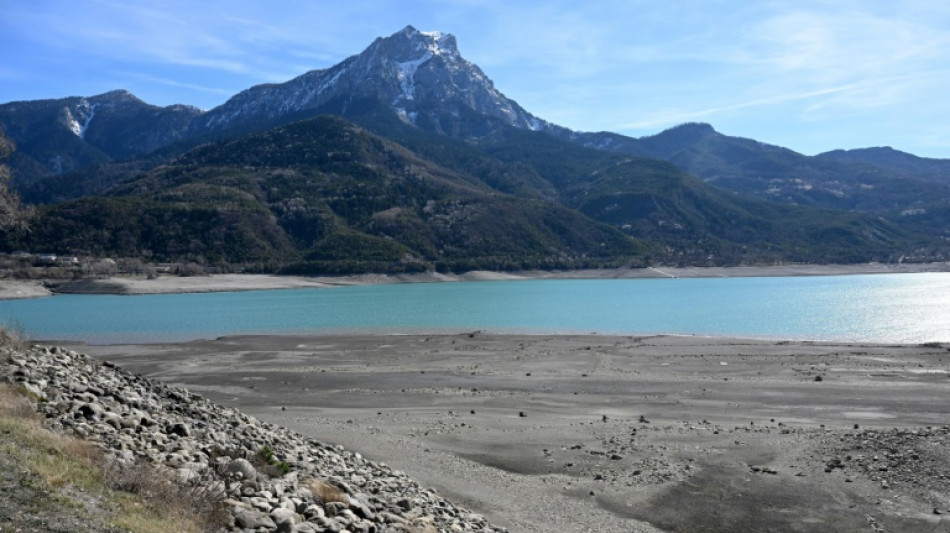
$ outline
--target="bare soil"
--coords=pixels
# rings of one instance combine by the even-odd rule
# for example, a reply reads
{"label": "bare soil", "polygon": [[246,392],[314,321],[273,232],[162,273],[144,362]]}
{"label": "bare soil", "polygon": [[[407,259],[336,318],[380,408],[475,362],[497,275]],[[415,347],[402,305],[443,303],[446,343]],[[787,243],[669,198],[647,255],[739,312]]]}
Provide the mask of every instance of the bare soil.
{"label": "bare soil", "polygon": [[705,531],[858,531],[929,532],[950,530],[950,436],[950,345],[934,344],[912,346],[764,341],[691,337],[648,337],[489,335],[475,332],[451,335],[280,337],[232,337],[184,344],[74,347],[146,376],[185,386],[214,400],[325,441],[337,443],[406,472],[455,501],[514,531]]}

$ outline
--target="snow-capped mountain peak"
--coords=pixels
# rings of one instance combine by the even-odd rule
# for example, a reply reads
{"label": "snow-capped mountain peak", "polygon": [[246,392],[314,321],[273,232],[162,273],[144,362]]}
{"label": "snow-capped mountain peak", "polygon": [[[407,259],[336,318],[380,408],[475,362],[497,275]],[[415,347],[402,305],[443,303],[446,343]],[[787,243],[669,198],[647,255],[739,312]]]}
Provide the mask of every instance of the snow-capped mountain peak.
{"label": "snow-capped mountain peak", "polygon": [[[497,90],[492,82],[479,68],[462,57],[453,34],[434,31],[419,31],[411,25],[388,37],[378,38],[363,52],[327,69],[315,70],[282,84],[260,85],[244,91],[200,118],[195,125],[196,130],[223,130],[250,122],[274,122],[287,115],[300,116],[300,112],[328,113],[350,116],[361,102],[376,101],[389,108],[405,122],[449,135],[470,135],[473,128],[450,124],[465,117],[484,117],[478,120],[496,121],[524,129],[540,130],[554,127],[529,113]],[[481,127],[477,130],[484,134],[492,128]]]}

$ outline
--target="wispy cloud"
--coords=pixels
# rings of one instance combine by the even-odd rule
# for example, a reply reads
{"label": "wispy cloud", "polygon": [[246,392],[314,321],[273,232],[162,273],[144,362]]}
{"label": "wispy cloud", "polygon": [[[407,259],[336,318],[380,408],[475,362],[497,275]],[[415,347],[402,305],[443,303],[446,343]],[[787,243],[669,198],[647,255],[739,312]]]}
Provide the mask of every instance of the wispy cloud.
{"label": "wispy cloud", "polygon": [[[164,0],[160,2],[126,2],[118,0],[41,0],[34,2],[4,2],[0,24],[0,47],[15,52],[0,65],[0,96],[69,93],[131,79],[161,99],[210,106],[253,84],[284,81],[311,69],[328,67],[406,25],[456,33],[462,54],[482,67],[500,89],[532,112],[575,129],[660,129],[685,121],[736,122],[767,114],[785,132],[802,125],[828,130],[834,120],[846,123],[858,115],[907,134],[921,127],[906,122],[916,109],[950,112],[950,103],[943,103],[950,72],[950,4],[924,0],[768,0],[760,3],[729,0],[682,0],[671,4],[646,0],[601,0],[583,3],[566,0],[422,0],[410,3],[397,0],[350,0],[338,3],[289,0],[274,2]],[[851,130],[861,134],[867,123]],[[71,75],[70,88],[62,86]]]}
{"label": "wispy cloud", "polygon": [[233,91],[219,87],[214,87],[192,83],[188,83],[173,79],[166,78],[139,73],[127,73],[129,77],[142,81],[158,84],[171,87],[176,87],[223,96],[229,96],[233,95]]}
{"label": "wispy cloud", "polygon": [[[923,7],[918,10],[892,8],[887,4],[845,2],[832,4],[813,2],[791,4],[773,2],[742,14],[729,29],[733,36],[726,39],[714,28],[697,38],[709,46],[683,48],[689,39],[676,41],[669,49],[640,48],[635,60],[648,76],[662,75],[666,78],[636,83],[626,80],[633,103],[615,113],[612,127],[627,130],[643,130],[663,128],[687,121],[723,121],[766,110],[790,121],[817,122],[843,119],[856,114],[890,114],[939,97],[941,84],[950,83],[950,37],[941,21]],[[661,88],[679,87],[657,96],[642,85]],[[671,66],[679,64],[690,71],[678,72]],[[666,69],[651,69],[651,65],[663,65]],[[944,8],[939,14],[945,17],[950,13]]]}
{"label": "wispy cloud", "polygon": [[621,129],[642,129],[662,127],[685,122],[705,120],[715,116],[746,109],[806,100],[848,92],[860,88],[861,84],[851,84],[845,86],[833,87],[802,93],[796,93],[780,94],[754,100],[743,101],[711,107],[692,110],[667,110],[631,123],[621,124]]}
{"label": "wispy cloud", "polygon": [[901,18],[900,13],[872,13],[846,8],[840,9],[797,11],[778,14],[767,19],[750,34],[751,43],[760,50],[759,65],[781,72],[807,73],[825,78],[875,75],[939,58],[949,42],[945,29],[933,27],[930,20]]}

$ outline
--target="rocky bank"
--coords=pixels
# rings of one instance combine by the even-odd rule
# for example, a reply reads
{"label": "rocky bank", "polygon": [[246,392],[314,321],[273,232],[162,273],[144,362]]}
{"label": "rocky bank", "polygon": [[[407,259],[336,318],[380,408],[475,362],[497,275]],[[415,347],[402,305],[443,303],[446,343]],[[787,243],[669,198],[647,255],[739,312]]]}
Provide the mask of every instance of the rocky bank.
{"label": "rocky bank", "polygon": [[199,486],[202,491],[217,492],[227,508],[228,531],[324,532],[417,532],[437,531],[482,532],[506,531],[489,524],[483,517],[456,506],[414,482],[406,474],[336,446],[326,444],[216,404],[190,392],[125,372],[108,362],[101,362],[74,351],[55,347],[37,347],[1,354],[0,376],[20,385],[36,396],[47,427],[96,442],[122,468],[144,463],[172,471],[184,488]]}

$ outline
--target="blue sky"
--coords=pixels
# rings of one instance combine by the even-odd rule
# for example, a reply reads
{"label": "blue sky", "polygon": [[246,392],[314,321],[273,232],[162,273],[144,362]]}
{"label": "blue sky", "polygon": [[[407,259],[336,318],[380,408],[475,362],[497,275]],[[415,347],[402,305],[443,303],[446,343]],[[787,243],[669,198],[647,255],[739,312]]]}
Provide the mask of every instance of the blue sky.
{"label": "blue sky", "polygon": [[469,0],[378,1],[187,0],[0,0],[0,102],[97,94],[123,87],[156,106],[182,103],[210,109],[253,84],[285,81],[312,69],[325,68],[365,49],[377,36],[387,36],[408,25],[455,34],[462,55],[480,66],[502,92],[536,115],[577,131],[611,131],[639,137],[685,122],[708,122],[721,132],[787,147],[809,155],[833,149],[887,145],[923,156],[950,159],[950,1],[826,1],[637,0],[545,1]]}

